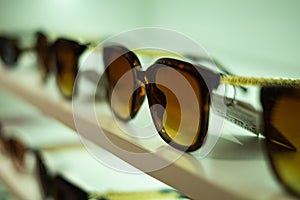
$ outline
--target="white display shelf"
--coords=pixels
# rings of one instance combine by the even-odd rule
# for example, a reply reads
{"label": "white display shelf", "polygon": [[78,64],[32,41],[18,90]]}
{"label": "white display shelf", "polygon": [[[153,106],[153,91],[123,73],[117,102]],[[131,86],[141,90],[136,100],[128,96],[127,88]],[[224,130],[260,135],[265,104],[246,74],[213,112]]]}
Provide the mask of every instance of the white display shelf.
{"label": "white display shelf", "polygon": [[[169,154],[174,154],[175,152],[167,152],[166,155],[157,155],[151,158],[154,160],[139,160],[132,154],[128,154],[121,152],[116,148],[106,143],[102,136],[98,136],[98,125],[86,119],[83,113],[78,119],[77,124],[83,125],[85,130],[82,136],[97,145],[107,150],[123,160],[144,172],[184,193],[194,199],[292,199],[292,197],[285,193],[273,176],[263,152],[262,143],[262,138],[255,137],[233,125],[225,123],[222,131],[223,137],[221,137],[211,153],[205,159],[200,159],[190,154],[184,154],[174,162],[156,171],[148,171],[145,167],[145,162],[169,162]],[[39,75],[37,71],[31,68],[24,68],[12,70],[7,70],[2,67],[0,70],[0,86],[13,93],[33,105],[47,115],[55,118],[76,131],[76,127],[74,122],[71,102],[62,99],[58,93],[54,83],[50,81],[49,85],[42,85],[39,80]],[[156,142],[160,145],[167,145],[159,141],[158,143],[159,138],[154,139],[155,145],[149,144],[144,144],[138,140],[125,135],[113,125],[113,120],[107,111],[107,108],[103,102],[97,104],[97,113],[101,113],[103,108],[103,113],[97,117],[102,120],[106,120],[104,134],[110,141],[128,151],[139,153],[151,154],[157,147]],[[234,142],[233,135],[238,142]],[[81,105],[84,107],[84,100]]]}

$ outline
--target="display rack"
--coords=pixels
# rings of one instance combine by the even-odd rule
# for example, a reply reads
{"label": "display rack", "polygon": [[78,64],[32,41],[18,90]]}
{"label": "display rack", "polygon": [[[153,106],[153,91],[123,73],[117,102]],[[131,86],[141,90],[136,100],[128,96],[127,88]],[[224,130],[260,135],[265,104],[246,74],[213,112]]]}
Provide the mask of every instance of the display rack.
{"label": "display rack", "polygon": [[[270,169],[261,144],[262,138],[255,137],[229,123],[225,123],[222,130],[223,136],[218,142],[211,153],[205,159],[200,159],[190,154],[184,154],[178,159],[165,167],[155,171],[149,171],[145,170],[143,161],[137,159],[129,154],[124,154],[117,149],[106,143],[97,134],[97,124],[87,120],[84,116],[79,117],[77,122],[84,125],[86,131],[81,135],[86,139],[114,154],[123,160],[153,177],[173,187],[194,199],[283,199],[292,199],[292,197],[285,193],[273,176]],[[66,100],[62,99],[58,93],[54,83],[50,81],[50,86],[41,84],[37,70],[33,68],[25,68],[10,70],[0,67],[0,86],[10,92],[33,105],[45,114],[58,120],[76,131],[76,126],[74,122],[71,102]],[[105,135],[110,141],[128,151],[139,153],[152,153],[153,149],[143,145],[135,139],[126,137],[112,127],[106,126],[104,130]],[[164,155],[156,155],[153,159],[147,162],[168,162],[168,156]],[[238,142],[232,142],[233,135]],[[97,108],[101,109],[103,101]],[[108,120],[108,125],[110,119],[105,116],[105,120]]]}

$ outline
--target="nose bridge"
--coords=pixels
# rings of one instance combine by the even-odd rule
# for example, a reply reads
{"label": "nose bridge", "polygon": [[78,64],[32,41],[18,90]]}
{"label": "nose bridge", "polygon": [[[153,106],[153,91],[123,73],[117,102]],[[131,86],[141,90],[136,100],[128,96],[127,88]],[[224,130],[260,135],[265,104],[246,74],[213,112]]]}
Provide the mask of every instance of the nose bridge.
{"label": "nose bridge", "polygon": [[138,70],[137,73],[137,79],[144,84],[147,84],[148,82],[146,75],[146,73],[147,72]]}

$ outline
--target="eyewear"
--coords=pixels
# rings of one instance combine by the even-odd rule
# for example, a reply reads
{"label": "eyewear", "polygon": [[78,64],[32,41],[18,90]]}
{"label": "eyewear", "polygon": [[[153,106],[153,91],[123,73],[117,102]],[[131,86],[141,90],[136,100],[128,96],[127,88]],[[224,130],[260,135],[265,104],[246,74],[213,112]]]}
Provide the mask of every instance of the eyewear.
{"label": "eyewear", "polygon": [[5,136],[4,137],[3,131],[2,124],[0,127],[0,144],[2,153],[10,157],[14,164],[17,170],[24,170],[25,157],[25,153],[27,150],[27,149],[23,144],[23,143],[18,140],[14,138],[9,138]]}
{"label": "eyewear", "polygon": [[62,175],[56,174],[58,175],[51,175],[48,171],[42,156],[40,152],[36,151],[37,165],[39,177],[42,189],[45,197],[52,197],[56,200],[66,200],[64,199],[73,200],[77,200],[100,199],[108,199],[112,200],[123,199],[128,199],[132,200],[137,199],[187,199],[186,197],[179,193],[174,190],[151,191],[135,192],[119,192],[97,193],[91,193],[87,192],[76,186],[69,181],[65,179]]}
{"label": "eyewear", "polygon": [[77,88],[75,83],[76,77],[78,73],[78,63],[80,55],[86,50],[88,44],[80,44],[75,41],[63,38],[58,38],[54,43],[50,44],[45,34],[38,32],[36,35],[36,52],[38,57],[38,61],[40,69],[42,80],[46,81],[49,76],[51,72],[55,72],[57,85],[63,97],[71,100],[73,93],[76,94]]}
{"label": "eyewear", "polygon": [[60,38],[56,39],[53,43],[50,43],[46,35],[41,32],[36,32],[36,41],[33,48],[21,48],[19,44],[19,40],[16,38],[12,38],[4,36],[0,36],[0,55],[5,67],[10,68],[15,67],[20,56],[23,52],[32,51],[36,52],[37,56],[38,63],[41,74],[42,81],[46,82],[50,74],[53,73],[56,75],[56,80],[58,88],[63,96],[67,99],[71,99],[74,91],[74,95],[76,94],[77,88],[75,84],[75,80],[78,72],[78,63],[80,55],[86,50],[88,44],[80,44],[76,41],[64,38]]}

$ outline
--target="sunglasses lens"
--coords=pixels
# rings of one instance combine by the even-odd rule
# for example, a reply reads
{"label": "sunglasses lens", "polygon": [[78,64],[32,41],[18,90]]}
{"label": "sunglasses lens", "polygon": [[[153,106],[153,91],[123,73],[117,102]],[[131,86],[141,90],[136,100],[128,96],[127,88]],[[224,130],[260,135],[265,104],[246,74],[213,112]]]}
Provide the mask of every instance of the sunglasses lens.
{"label": "sunglasses lens", "polygon": [[0,54],[3,61],[7,66],[10,66],[15,65],[19,56],[19,50],[14,41],[7,39],[2,39],[1,42],[1,50]]}
{"label": "sunglasses lens", "polygon": [[61,92],[65,97],[69,98],[71,97],[73,92],[76,75],[76,69],[74,69],[74,66],[77,66],[77,61],[74,57],[72,51],[60,51],[57,55],[57,80],[58,86]]}
{"label": "sunglasses lens", "polygon": [[133,103],[133,99],[135,79],[134,73],[130,70],[132,69],[131,63],[127,57],[123,54],[122,50],[117,48],[112,47],[104,48],[104,60],[106,68],[106,74],[108,78],[109,86],[109,94],[111,107],[115,115],[120,118],[124,120],[129,120],[132,115]]}
{"label": "sunglasses lens", "polygon": [[78,71],[78,60],[80,55],[86,47],[81,46],[78,44],[71,41],[62,40],[58,40],[54,45],[55,52],[56,56],[57,74],[57,83],[60,90],[63,96],[67,98],[72,98],[73,92],[75,95],[76,91],[76,88],[75,81]]}
{"label": "sunglasses lens", "polygon": [[[298,119],[300,118],[300,89],[281,89],[276,91],[272,96],[274,97],[269,100],[268,104],[273,104],[269,112],[267,112],[269,116],[269,126],[267,125],[266,135],[269,139],[267,142],[267,147],[272,163],[274,169],[279,178],[284,185],[290,190],[300,195],[300,134],[299,123]],[[278,133],[280,137],[276,136]]]}
{"label": "sunglasses lens", "polygon": [[[162,106],[152,106],[151,111],[157,128],[160,129],[160,133],[164,140],[171,145],[186,151],[190,151],[199,147],[202,143],[200,135],[201,135],[200,130],[205,129],[202,131],[206,132],[206,126],[202,122],[203,114],[202,110],[204,105],[206,105],[207,99],[202,99],[203,93],[207,93],[201,87],[198,80],[195,76],[183,69],[175,69],[167,66],[163,66],[158,68],[155,76],[156,88],[148,94],[153,95],[150,99],[152,105],[157,104]],[[164,112],[162,107],[165,107]]]}

